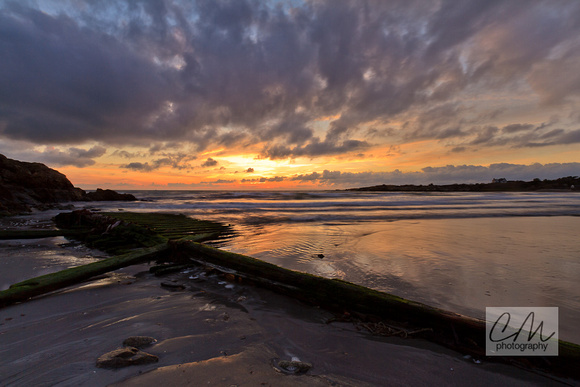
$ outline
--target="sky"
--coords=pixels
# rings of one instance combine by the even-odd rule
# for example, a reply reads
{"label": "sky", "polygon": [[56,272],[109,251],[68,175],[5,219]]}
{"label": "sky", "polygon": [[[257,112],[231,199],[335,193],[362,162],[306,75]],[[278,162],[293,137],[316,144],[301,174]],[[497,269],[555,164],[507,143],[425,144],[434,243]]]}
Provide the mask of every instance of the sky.
{"label": "sky", "polygon": [[400,0],[334,0],[254,1],[250,0],[6,1],[0,0],[0,154],[23,161],[41,162],[64,173],[75,185],[85,189],[337,189],[384,184],[433,184],[487,182],[494,178],[525,180],[580,176],[580,0],[452,0],[448,1]]}

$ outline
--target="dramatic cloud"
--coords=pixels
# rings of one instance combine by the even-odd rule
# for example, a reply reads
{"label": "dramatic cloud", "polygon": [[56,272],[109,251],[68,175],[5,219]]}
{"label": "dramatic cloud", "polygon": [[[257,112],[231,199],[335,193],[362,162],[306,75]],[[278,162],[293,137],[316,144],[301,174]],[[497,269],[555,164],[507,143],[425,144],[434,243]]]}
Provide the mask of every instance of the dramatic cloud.
{"label": "dramatic cloud", "polygon": [[[168,166],[174,169],[181,170],[188,170],[193,168],[188,162],[196,158],[190,155],[178,153],[174,154],[170,153],[163,153],[161,158],[152,160],[151,162],[133,162],[118,166],[123,169],[134,170],[132,171],[148,172],[153,171],[165,166]],[[116,153],[121,157],[132,158],[138,155],[121,151]],[[216,161],[210,158],[201,166],[208,166],[217,165]],[[213,161],[216,164],[212,164]]]}
{"label": "dramatic cloud", "polygon": [[219,165],[217,164],[219,163],[215,160],[211,158],[207,158],[207,159],[201,166],[205,168],[206,167],[211,167]]}
{"label": "dramatic cloud", "polygon": [[0,144],[0,153],[7,153],[20,160],[32,160],[50,165],[55,167],[72,166],[82,168],[94,165],[96,163],[94,159],[106,154],[106,148],[99,146],[94,146],[88,150],[82,148],[72,147],[64,149],[48,146],[41,150],[34,150],[17,143],[10,142],[6,144]]}
{"label": "dramatic cloud", "polygon": [[[339,1],[323,0],[280,2],[206,0],[117,1],[113,2],[54,2],[29,8],[29,3],[7,3],[0,10],[0,138],[72,147],[90,142],[118,146],[124,144],[161,149],[171,142],[192,144],[197,152],[212,146],[237,147],[259,143],[263,145],[261,157],[274,159],[318,156],[361,151],[378,144],[365,137],[387,144],[400,144],[426,139],[438,141],[455,151],[484,146],[533,147],[578,142],[580,129],[569,114],[580,109],[580,2],[567,0],[493,1]],[[535,113],[539,106],[558,107],[559,127],[542,127],[514,114]],[[123,168],[145,171],[165,165],[186,168],[190,167],[170,156],[167,160],[128,163]],[[552,117],[546,116],[537,121],[549,122]],[[504,100],[517,101],[513,108]]]}
{"label": "dramatic cloud", "polygon": [[126,164],[121,166],[121,168],[128,169],[135,171],[148,172],[158,168],[158,166],[154,166],[150,165],[149,164],[148,162],[144,163],[138,162],[131,162],[133,163]]}

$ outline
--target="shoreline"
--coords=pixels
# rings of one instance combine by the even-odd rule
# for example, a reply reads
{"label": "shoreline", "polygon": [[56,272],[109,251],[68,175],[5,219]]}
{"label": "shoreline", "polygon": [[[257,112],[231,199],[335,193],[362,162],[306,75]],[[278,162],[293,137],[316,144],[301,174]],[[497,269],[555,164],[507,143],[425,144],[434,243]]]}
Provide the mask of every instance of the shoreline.
{"label": "shoreline", "polygon": [[[204,276],[202,272],[186,271],[159,278],[149,273],[147,264],[123,269],[97,281],[86,283],[23,303],[0,309],[0,337],[3,343],[0,355],[5,360],[0,367],[3,383],[18,385],[80,385],[138,385],[157,383],[181,385],[188,381],[198,385],[207,382],[224,385],[240,383],[283,385],[329,385],[333,383],[345,386],[431,384],[446,384],[469,381],[474,385],[504,384],[519,385],[561,385],[556,380],[510,366],[481,359],[479,364],[461,354],[421,339],[404,339],[374,336],[350,322],[327,322],[333,316],[328,312],[263,289],[227,281],[216,275]],[[143,350],[159,357],[159,363],[112,370],[95,367],[97,357],[120,346],[125,337],[136,335],[153,336],[158,342]],[[277,360],[291,360],[293,356],[312,364],[312,369],[302,375],[287,375],[275,367]],[[182,290],[172,290],[160,284],[168,282],[183,286]]]}
{"label": "shoreline", "polygon": [[[168,339],[176,345],[172,347],[174,361],[146,366],[128,367],[141,372],[127,377],[135,380],[135,384],[163,382],[169,376],[175,383],[182,384],[185,380],[177,376],[189,377],[196,381],[203,375],[217,374],[227,378],[223,380],[211,379],[214,383],[259,382],[253,376],[247,380],[239,375],[249,363],[262,382],[276,385],[316,385],[320,383],[346,385],[365,385],[390,384],[427,383],[432,381],[430,375],[414,375],[408,380],[401,373],[400,368],[412,374],[424,367],[415,361],[425,358],[430,372],[440,373],[430,365],[442,366],[435,360],[442,353],[452,357],[446,361],[468,363],[493,374],[480,374],[469,367],[465,377],[487,377],[486,383],[498,377],[497,373],[510,378],[496,383],[513,383],[513,379],[531,381],[542,385],[554,379],[529,379],[531,372],[512,374],[515,367],[484,361],[484,367],[462,354],[419,339],[405,340],[372,336],[354,322],[334,322],[328,325],[329,313],[283,296],[272,294],[265,290],[226,280],[218,275],[206,279],[201,273],[183,272],[159,279],[148,273],[149,266],[140,265],[121,270],[99,279],[29,301],[48,313],[40,320],[25,321],[27,316],[38,314],[34,309],[5,317],[4,312],[26,304],[20,304],[0,310],[0,339],[13,338],[6,341],[14,349],[14,341],[26,345],[29,338],[17,334],[17,330],[32,332],[37,339],[45,333],[34,332],[52,319],[60,320],[61,325],[55,325],[56,339],[62,339],[60,332],[72,332],[72,338],[60,342],[55,348],[68,347],[83,354],[87,351],[78,341],[95,342],[108,341],[113,336],[117,337],[115,344],[78,363],[74,356],[62,355],[71,362],[68,366],[101,375],[94,362],[97,357],[118,347],[124,338],[135,335],[156,336],[150,333],[123,328],[117,335],[117,327],[127,321],[131,322],[131,329],[142,325],[173,326],[170,330],[180,331],[185,328],[176,323],[186,324],[188,328],[209,325],[222,329],[194,334],[176,335],[167,334],[147,351],[161,358]],[[105,304],[106,329],[89,338],[78,336],[75,330],[85,315],[104,315],[92,306],[85,306],[87,299],[99,301],[98,309]],[[291,360],[297,352],[287,350],[299,341],[302,354],[296,357],[314,364],[313,370],[303,375],[288,375],[275,368],[276,360]],[[355,354],[350,363],[362,357],[367,361],[354,367],[347,363],[337,367],[328,364],[342,360],[338,353],[327,359],[328,343],[335,343],[335,339],[350,343],[341,354]],[[49,343],[37,350],[37,343],[30,342],[31,351],[18,349],[24,358],[13,358],[11,364],[16,365],[54,352]],[[16,368],[15,380],[44,384],[41,380],[47,373],[41,369],[29,380]],[[230,334],[232,323],[250,332],[259,331],[258,339],[252,342],[245,333],[234,337]],[[201,355],[194,359],[183,356],[188,350],[193,335],[207,345],[200,354],[198,344],[189,353]],[[399,365],[392,369],[384,370],[384,364],[371,364],[373,359],[385,359]],[[220,349],[216,355],[215,337],[221,337],[233,349]],[[140,322],[140,318],[151,314],[158,317],[158,322]],[[281,344],[275,339],[280,335],[291,338],[291,343]],[[308,339],[296,336],[301,329],[306,332],[315,331]],[[311,345],[321,340],[324,348],[322,355],[311,355],[322,349]],[[161,286],[169,282],[177,284],[177,292]],[[48,375],[50,379],[64,377],[69,371]],[[394,344],[395,348],[381,344],[380,349],[367,341]],[[448,375],[442,375],[441,383],[454,382]],[[150,299],[162,300],[159,311]],[[103,323],[97,322],[80,330],[89,330]],[[12,354],[0,351],[1,358],[9,358]],[[131,383],[114,379],[105,383]],[[16,327],[10,325],[15,319],[22,320]],[[322,359],[323,367],[319,366],[313,359]],[[199,314],[209,314],[209,318],[199,319]],[[161,315],[161,310],[171,312],[170,316]],[[233,319],[241,309],[242,315],[238,320]],[[111,302],[101,300],[108,295],[112,298]],[[113,375],[119,376],[122,372],[117,369]],[[409,347],[415,348],[415,352],[409,353]],[[60,363],[53,363],[53,367],[59,368]],[[401,364],[400,355],[407,361]],[[194,318],[186,319],[193,312]],[[150,371],[147,376],[139,374]],[[0,376],[5,374],[0,367]],[[88,379],[85,384],[93,385]],[[104,385],[100,381],[94,385]]]}

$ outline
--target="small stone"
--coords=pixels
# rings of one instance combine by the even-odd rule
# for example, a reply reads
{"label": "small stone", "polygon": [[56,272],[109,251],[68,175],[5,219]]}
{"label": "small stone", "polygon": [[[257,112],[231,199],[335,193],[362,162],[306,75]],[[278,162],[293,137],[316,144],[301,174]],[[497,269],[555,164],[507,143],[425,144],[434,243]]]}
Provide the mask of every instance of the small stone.
{"label": "small stone", "polygon": [[155,338],[147,336],[131,336],[123,341],[123,346],[128,347],[142,348],[156,342],[157,341]]}
{"label": "small stone", "polygon": [[181,284],[174,283],[168,282],[161,282],[161,287],[162,287],[173,290],[184,290],[185,288],[185,286]]}
{"label": "small stone", "polygon": [[107,353],[101,356],[97,359],[96,366],[100,368],[119,368],[134,365],[143,365],[158,362],[158,357],[154,355],[141,351],[134,347],[123,347]]}
{"label": "small stone", "polygon": [[296,360],[288,361],[286,360],[282,360],[278,362],[278,366],[285,371],[291,373],[297,374],[304,373],[306,372],[312,368],[312,364]]}

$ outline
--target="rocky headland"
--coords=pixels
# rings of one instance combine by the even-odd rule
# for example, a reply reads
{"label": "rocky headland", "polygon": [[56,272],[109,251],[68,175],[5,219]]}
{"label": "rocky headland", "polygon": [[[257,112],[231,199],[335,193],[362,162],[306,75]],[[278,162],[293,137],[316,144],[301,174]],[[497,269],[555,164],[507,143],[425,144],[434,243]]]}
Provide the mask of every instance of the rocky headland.
{"label": "rocky headland", "polygon": [[348,189],[347,191],[375,191],[398,192],[517,192],[540,191],[578,191],[580,188],[580,178],[576,176],[569,176],[552,180],[544,179],[546,180],[535,179],[531,181],[513,181],[502,178],[498,179],[494,179],[491,183],[457,184],[435,185],[436,184],[422,185],[388,185],[384,184],[375,186]]}
{"label": "rocky headland", "polygon": [[25,162],[10,159],[0,154],[0,216],[7,216],[29,212],[35,209],[42,210],[54,207],[60,203],[79,201],[114,201],[118,200],[129,201],[137,200],[132,194],[120,194],[114,191],[99,189],[95,192],[88,193],[72,184],[65,175],[41,163]]}

